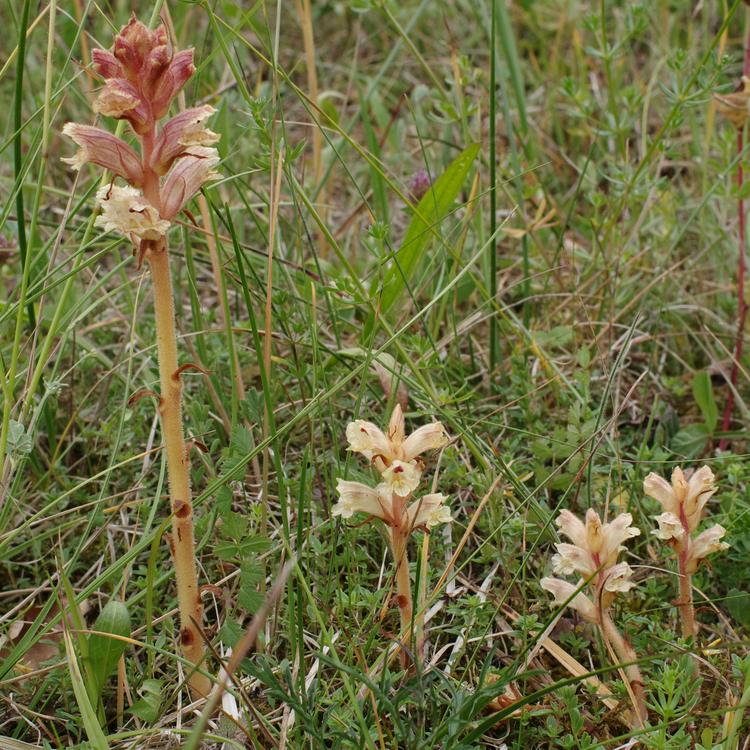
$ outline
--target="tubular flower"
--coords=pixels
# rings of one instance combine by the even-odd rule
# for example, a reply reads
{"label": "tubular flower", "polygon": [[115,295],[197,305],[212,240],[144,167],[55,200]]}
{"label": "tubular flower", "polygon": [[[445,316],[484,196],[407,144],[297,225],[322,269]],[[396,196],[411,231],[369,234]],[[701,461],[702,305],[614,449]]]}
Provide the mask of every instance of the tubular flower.
{"label": "tubular flower", "polygon": [[693,538],[693,533],[698,529],[708,501],[717,491],[714,474],[708,466],[703,466],[686,477],[683,471],[678,466],[672,471],[671,483],[654,473],[650,473],[644,481],[644,493],[660,502],[664,512],[656,517],[659,528],[651,532],[658,538],[671,543],[675,548],[678,554],[683,556],[687,567],[686,572],[694,572],[700,560],[713,553],[728,548],[729,544],[719,541],[727,531],[723,527],[717,525]]}
{"label": "tubular flower", "polygon": [[[609,606],[616,592],[626,592],[636,584],[631,580],[633,571],[627,563],[617,563],[618,554],[625,549],[623,542],[640,534],[640,530],[632,525],[632,516],[626,513],[618,515],[613,521],[603,524],[599,516],[593,509],[588,509],[584,523],[568,510],[561,511],[556,522],[560,530],[572,543],[563,542],[556,544],[557,553],[552,558],[553,571],[560,575],[579,575],[586,579],[603,606]],[[566,601],[572,591],[579,589],[557,578],[546,578],[541,581],[543,587],[555,595],[557,604]],[[591,601],[581,593],[568,603],[589,619]]]}
{"label": "tubular flower", "polygon": [[151,165],[155,172],[161,175],[166,174],[176,158],[188,153],[187,149],[194,146],[203,147],[210,146],[219,140],[219,136],[205,127],[205,122],[216,110],[212,107],[207,105],[185,110],[166,122],[158,137],[152,153]]}
{"label": "tubular flower", "polygon": [[381,483],[375,489],[358,482],[339,479],[337,485],[339,500],[333,507],[332,512],[334,516],[351,517],[356,513],[361,512],[380,519],[392,527],[402,526],[409,532],[420,527],[430,527],[452,521],[450,510],[445,504],[447,498],[439,493],[426,495],[412,503],[404,509],[399,507],[399,503],[394,501],[394,491],[387,483]]}
{"label": "tubular flower", "polygon": [[61,159],[70,165],[77,171],[86,163],[92,163],[107,169],[136,187],[141,187],[143,180],[143,173],[140,158],[133,148],[117,137],[102,129],[70,122],[65,125],[62,132],[73,140],[79,147],[78,152],[72,157]]}
{"label": "tubular flower", "polygon": [[597,618],[596,608],[590,599],[584,594],[580,592],[580,586],[576,586],[564,580],[550,577],[541,578],[540,584],[542,588],[549,592],[553,595],[554,599],[553,604],[560,606],[567,605],[579,612],[587,621],[596,622]]}
{"label": "tubular flower", "polygon": [[692,540],[689,550],[687,566],[687,572],[691,573],[696,571],[700,561],[709,555],[715,552],[723,551],[729,548],[729,544],[720,540],[726,535],[726,529],[717,523],[715,525],[702,532]]}
{"label": "tubular flower", "polygon": [[441,422],[434,422],[419,428],[407,437],[405,433],[405,422],[401,406],[397,404],[393,411],[386,434],[373,423],[362,420],[355,420],[347,426],[346,434],[349,445],[349,450],[363,454],[381,474],[386,483],[391,485],[396,493],[405,497],[416,489],[422,472],[421,463],[417,458],[423,453],[444,447],[450,440]]}
{"label": "tubular flower", "polygon": [[162,216],[170,219],[176,215],[198,191],[205,182],[217,179],[219,175],[213,168],[219,163],[219,157],[216,148],[196,147],[188,147],[184,156],[176,160],[165,180],[162,190]]}

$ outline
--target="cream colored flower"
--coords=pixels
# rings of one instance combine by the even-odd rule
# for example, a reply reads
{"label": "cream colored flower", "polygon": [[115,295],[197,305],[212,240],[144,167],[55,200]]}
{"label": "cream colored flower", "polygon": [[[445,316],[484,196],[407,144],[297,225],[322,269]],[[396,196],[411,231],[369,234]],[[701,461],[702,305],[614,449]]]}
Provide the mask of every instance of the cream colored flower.
{"label": "cream colored flower", "polygon": [[386,434],[373,423],[363,420],[356,420],[347,425],[346,434],[349,445],[349,450],[363,454],[381,474],[384,480],[391,485],[396,493],[403,497],[414,491],[418,485],[422,471],[421,464],[416,460],[422,453],[444,447],[450,441],[442,424],[437,422],[422,426],[406,437],[405,432],[405,421],[401,407],[397,404],[393,411]]}
{"label": "cream colored flower", "polygon": [[608,569],[604,585],[605,590],[611,592],[626,592],[635,587],[636,583],[631,580],[633,573],[632,568],[625,562],[621,562]]}
{"label": "cream colored flower", "polygon": [[409,463],[395,459],[382,473],[382,477],[385,483],[389,485],[398,496],[405,497],[412,493],[418,487],[420,480],[421,472],[415,463]]}
{"label": "cream colored flower", "polygon": [[337,491],[339,495],[339,501],[333,506],[332,511],[334,516],[340,515],[345,518],[349,518],[355,513],[362,512],[389,522],[392,518],[392,494],[389,488],[382,484],[373,489],[359,482],[337,479]]}
{"label": "cream colored flower", "polygon": [[347,436],[350,450],[362,453],[370,460],[378,456],[387,464],[395,460],[412,461],[424,452],[444,447],[450,441],[441,422],[431,423],[419,428],[405,438],[405,424],[401,406],[397,404],[392,414],[387,435],[374,424],[360,420],[350,423],[347,428]]}
{"label": "cream colored flower", "polygon": [[654,473],[650,473],[644,481],[644,490],[645,494],[659,501],[664,511],[673,514],[679,518],[685,517],[685,521],[682,525],[686,532],[692,532],[698,527],[706,504],[716,491],[714,474],[708,466],[704,466],[692,473],[688,479],[679,467],[674,468],[671,478],[671,484]]}
{"label": "cream colored flower", "polygon": [[545,590],[553,594],[554,598],[554,604],[561,606],[565,605],[569,606],[577,611],[587,620],[591,622],[597,622],[598,619],[595,606],[589,598],[579,590],[581,585],[577,586],[561,579],[550,577],[541,578],[540,584]]}
{"label": "cream colored flower", "polygon": [[627,513],[618,515],[612,522],[603,525],[598,515],[593,509],[589,509],[586,514],[585,525],[569,511],[563,510],[558,517],[557,524],[561,532],[571,540],[573,544],[560,543],[556,545],[558,553],[553,559],[556,572],[566,574],[577,572],[588,578],[601,568],[613,565],[626,540],[640,534],[640,530],[632,525],[632,516]]}
{"label": "cream colored flower", "polygon": [[146,240],[155,240],[165,235],[170,226],[169,222],[161,218],[156,208],[149,203],[139,191],[131,187],[106,186],[99,189],[97,193],[97,199],[102,208],[102,213],[96,220],[95,224],[109,231],[116,231],[131,239]]}
{"label": "cream colored flower", "polygon": [[671,512],[665,512],[655,517],[660,528],[651,532],[651,533],[661,540],[680,539],[684,536],[685,532],[681,521],[678,516]]}
{"label": "cream colored flower", "polygon": [[449,508],[445,505],[447,498],[439,493],[425,495],[404,509],[402,505],[400,510],[394,507],[394,491],[387,483],[381,483],[375,489],[358,482],[337,479],[337,488],[339,500],[332,508],[333,515],[348,518],[359,512],[379,518],[391,526],[399,525],[407,534],[420,527],[430,528],[436,525],[450,522],[452,519]]}
{"label": "cream colored flower", "polygon": [[406,512],[406,527],[412,530],[421,526],[431,527],[445,523],[450,523],[452,520],[450,509],[445,505],[447,499],[442,493],[435,493],[426,495],[415,501],[409,506]]}
{"label": "cream colored flower", "polygon": [[557,554],[553,555],[552,560],[552,564],[554,572],[562,575],[570,575],[578,573],[588,578],[596,572],[597,568],[588,550],[579,546],[565,543],[556,543]]}
{"label": "cream colored flower", "polygon": [[409,435],[404,441],[401,447],[404,461],[410,461],[424,453],[433,450],[437,450],[447,445],[449,441],[447,434],[441,422],[433,422],[419,428]]}
{"label": "cream colored flower", "polygon": [[370,461],[376,456],[389,456],[391,449],[389,441],[381,430],[377,426],[370,422],[362,420],[355,420],[347,425],[346,434],[349,445],[349,450],[363,454]]}
{"label": "cream colored flower", "polygon": [[691,541],[688,550],[687,573],[696,572],[699,562],[710,554],[728,549],[730,545],[720,540],[726,535],[726,529],[720,525],[716,524],[701,533]]}

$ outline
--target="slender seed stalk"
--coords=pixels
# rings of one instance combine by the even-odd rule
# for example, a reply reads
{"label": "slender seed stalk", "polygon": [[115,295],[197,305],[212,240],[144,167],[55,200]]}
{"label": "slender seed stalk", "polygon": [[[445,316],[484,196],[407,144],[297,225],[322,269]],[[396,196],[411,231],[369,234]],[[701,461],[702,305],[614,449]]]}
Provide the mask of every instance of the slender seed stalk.
{"label": "slender seed stalk", "polygon": [[[181,380],[178,365],[173,296],[166,238],[152,243],[146,255],[151,271],[153,285],[160,381],[160,398],[159,409],[166,455],[171,508],[173,516],[173,531],[172,544],[180,619],[180,641],[185,657],[194,665],[199,666],[204,657],[205,651],[199,627],[202,620],[202,607],[198,587],[194,545],[193,516],[188,457],[184,439],[181,400]],[[207,677],[195,672],[189,678],[190,687],[200,695],[208,695],[211,685]]]}

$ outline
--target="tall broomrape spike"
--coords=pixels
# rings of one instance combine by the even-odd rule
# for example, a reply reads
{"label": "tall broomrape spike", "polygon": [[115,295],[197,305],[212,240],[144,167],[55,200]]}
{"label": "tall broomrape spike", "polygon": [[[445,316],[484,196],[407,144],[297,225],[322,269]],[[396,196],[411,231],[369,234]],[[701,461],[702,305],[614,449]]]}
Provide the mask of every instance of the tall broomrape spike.
{"label": "tall broomrape spike", "polygon": [[[153,283],[160,379],[159,409],[167,461],[173,528],[172,542],[180,617],[180,641],[185,658],[197,668],[206,655],[200,629],[202,614],[194,547],[193,518],[189,465],[182,421],[181,374],[186,366],[179,367],[167,235],[171,222],[204,183],[218,176],[214,169],[220,159],[213,145],[219,138],[203,124],[214,111],[209,105],[185,110],[157,128],[157,123],[167,115],[171,102],[194,72],[193,50],[173,51],[163,25],[153,32],[133,16],[115,37],[113,51],[93,50],[93,67],[105,82],[94,105],[95,112],[129,122],[139,144],[139,151],[104,129],[68,122],[62,131],[80,147],[76,155],[64,160],[77,170],[87,163],[99,165],[129,184],[103,186],[96,195],[102,211],[95,224],[128,237],[140,262],[145,259],[150,267]],[[188,682],[196,695],[208,695],[211,682],[194,669]]]}
{"label": "tall broomrape spike", "polygon": [[333,508],[333,514],[347,518],[359,511],[381,520],[388,526],[390,544],[395,570],[396,599],[399,607],[403,648],[399,655],[403,666],[408,665],[411,640],[413,608],[408,558],[408,539],[417,528],[429,528],[452,520],[449,508],[445,505],[446,497],[438,493],[428,494],[412,501],[413,493],[419,486],[423,465],[418,457],[427,451],[444,447],[449,441],[442,423],[435,422],[422,426],[406,437],[403,412],[398,404],[392,414],[387,434],[371,422],[356,420],[348,425],[346,432],[350,450],[364,455],[378,472],[383,481],[374,488],[358,482],[339,479],[337,486],[339,501]]}
{"label": "tall broomrape spike", "polygon": [[721,540],[727,531],[720,525],[716,524],[696,536],[692,536],[700,524],[707,502],[717,490],[713,473],[708,466],[703,466],[687,478],[678,466],[672,471],[671,483],[654,473],[650,473],[644,481],[644,493],[660,502],[664,512],[655,517],[660,528],[651,532],[660,539],[668,542],[674,550],[678,560],[680,597],[677,603],[681,619],[683,636],[687,638],[697,636],[697,624],[694,611],[691,579],[701,560],[714,552],[725,550],[730,546]]}
{"label": "tall broomrape spike", "polygon": [[587,587],[583,580],[575,585],[559,578],[545,577],[540,582],[542,587],[554,595],[554,604],[571,606],[588,621],[597,625],[621,662],[627,665],[624,670],[632,692],[639,726],[643,726],[647,716],[643,681],[633,648],[616,626],[608,611],[617,593],[628,591],[636,585],[631,579],[633,571],[626,562],[617,562],[620,551],[624,550],[623,542],[640,534],[640,530],[632,525],[632,515],[620,514],[610,523],[602,524],[599,516],[593,509],[589,509],[583,522],[568,510],[562,510],[556,522],[562,533],[574,543],[557,543],[557,554],[552,557],[553,572],[564,575],[577,574],[584,577],[593,596],[589,598],[582,590]]}

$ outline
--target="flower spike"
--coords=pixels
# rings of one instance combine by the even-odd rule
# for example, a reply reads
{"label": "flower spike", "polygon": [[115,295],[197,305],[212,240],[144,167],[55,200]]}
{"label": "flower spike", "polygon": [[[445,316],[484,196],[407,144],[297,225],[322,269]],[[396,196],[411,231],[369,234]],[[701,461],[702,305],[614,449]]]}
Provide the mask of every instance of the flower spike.
{"label": "flower spike", "polygon": [[680,598],[678,602],[682,624],[683,636],[690,637],[697,635],[697,626],[693,605],[691,576],[697,569],[701,561],[711,554],[725,550],[730,546],[721,540],[727,531],[717,524],[699,534],[694,536],[702,520],[707,503],[717,490],[714,474],[708,466],[703,466],[687,476],[680,467],[675,467],[671,476],[671,482],[652,472],[645,479],[643,484],[644,494],[660,502],[663,512],[655,517],[658,527],[651,533],[671,545],[678,559]]}
{"label": "flower spike", "polygon": [[[443,493],[433,493],[411,500],[420,483],[423,465],[418,456],[428,451],[444,447],[449,440],[441,423],[435,422],[419,428],[407,437],[404,416],[401,406],[397,404],[391,415],[386,433],[373,423],[365,420],[355,420],[347,425],[346,434],[349,450],[363,454],[378,472],[382,481],[374,489],[360,483],[339,479],[337,485],[339,499],[332,509],[332,515],[348,518],[357,513],[364,513],[386,524],[394,563],[398,605],[400,613],[402,635],[409,643],[413,610],[407,551],[409,537],[417,529],[429,531],[432,527],[453,521]],[[417,622],[417,653],[421,653],[423,642],[423,627]],[[401,650],[401,664],[406,667],[408,658],[406,650]]]}
{"label": "flower spike", "polygon": [[[189,465],[182,420],[181,386],[174,319],[174,304],[166,237],[173,218],[183,209],[204,183],[217,177],[218,152],[213,146],[219,137],[204,125],[214,110],[209,106],[194,107],[172,118],[159,128],[159,121],[166,116],[175,97],[195,71],[192,50],[173,51],[165,26],[151,30],[133,15],[115,37],[112,51],[97,49],[92,52],[93,68],[103,81],[93,108],[96,113],[129,123],[140,145],[139,151],[101,128],[69,122],[62,131],[80,147],[76,154],[64,160],[76,171],[88,162],[103,167],[114,175],[112,184],[100,188],[96,196],[102,210],[95,225],[127,237],[132,242],[139,269],[143,260],[148,260],[153,280],[160,376],[159,410],[166,453],[173,523],[176,532],[172,537],[180,620],[180,640],[186,660],[197,668],[206,656],[201,630],[202,612],[195,557]],[[195,696],[207,696],[211,682],[196,669],[192,670],[188,681]],[[126,181],[126,186],[114,185],[114,178]]]}
{"label": "flower spike", "polygon": [[[628,664],[625,669],[635,701],[637,720],[636,726],[643,727],[647,714],[643,682],[632,647],[617,628],[609,613],[609,609],[616,595],[630,591],[637,584],[632,580],[633,570],[627,562],[618,562],[618,555],[625,549],[624,542],[640,534],[640,530],[632,524],[632,514],[622,513],[608,523],[603,523],[595,510],[589,508],[583,521],[567,510],[561,510],[556,522],[561,534],[569,539],[571,543],[561,542],[556,544],[556,553],[551,559],[553,571],[559,575],[579,575],[579,582],[575,585],[560,578],[546,576],[540,580],[541,587],[553,595],[555,606],[567,606],[576,611],[587,621],[597,625],[622,662]],[[591,597],[583,592],[588,588]]]}

